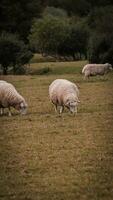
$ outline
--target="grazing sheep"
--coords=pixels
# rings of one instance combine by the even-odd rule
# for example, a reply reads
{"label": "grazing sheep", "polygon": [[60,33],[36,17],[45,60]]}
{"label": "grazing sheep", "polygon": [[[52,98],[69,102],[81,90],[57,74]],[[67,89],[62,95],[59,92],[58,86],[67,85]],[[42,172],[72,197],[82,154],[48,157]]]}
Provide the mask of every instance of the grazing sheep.
{"label": "grazing sheep", "polygon": [[90,76],[103,75],[112,70],[113,69],[111,64],[107,63],[103,64],[88,64],[83,67],[82,72],[83,73],[85,78],[89,78]]}
{"label": "grazing sheep", "polygon": [[66,107],[70,110],[71,113],[77,113],[77,106],[79,102],[80,102],[78,98],[79,94],[79,91],[76,85],[73,83],[67,80],[63,79],[58,79],[54,80],[50,85],[49,88],[49,94],[51,102],[55,105],[55,110],[57,111],[58,106],[60,106],[59,114],[60,112],[60,115],[63,111],[65,106]]}
{"label": "grazing sheep", "polygon": [[[4,108],[1,107],[0,110],[0,115],[3,115],[4,111]],[[1,80],[0,79],[0,84],[5,82],[7,81]]]}
{"label": "grazing sheep", "polygon": [[1,80],[0,79],[0,83],[3,83],[7,81]]}
{"label": "grazing sheep", "polygon": [[8,108],[9,110],[9,116],[11,116],[10,106],[11,107],[12,107],[19,111],[22,114],[26,114],[27,108],[27,104],[22,96],[18,93],[13,85],[9,83],[4,81],[0,81],[0,106],[1,110],[0,111],[1,115],[3,114],[3,110],[4,108]]}

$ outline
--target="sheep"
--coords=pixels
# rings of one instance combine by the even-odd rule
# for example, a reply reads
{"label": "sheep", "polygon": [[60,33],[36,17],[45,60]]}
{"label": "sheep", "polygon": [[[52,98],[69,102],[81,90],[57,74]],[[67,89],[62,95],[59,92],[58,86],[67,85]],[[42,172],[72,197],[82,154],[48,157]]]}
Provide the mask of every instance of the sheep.
{"label": "sheep", "polygon": [[27,103],[26,103],[24,98],[17,92],[14,86],[10,83],[4,81],[0,81],[0,106],[1,110],[0,111],[1,115],[3,114],[3,110],[4,108],[8,108],[9,110],[9,116],[11,116],[11,112],[10,108],[12,107],[19,111],[22,114],[26,114],[27,108]]}
{"label": "sheep", "polygon": [[103,64],[88,64],[84,66],[82,70],[82,75],[83,73],[85,78],[89,78],[90,76],[103,75],[107,73],[113,69],[111,64],[107,63]]}
{"label": "sheep", "polygon": [[3,83],[7,81],[1,80],[0,79],[0,83]]}
{"label": "sheep", "polygon": [[[0,111],[0,115],[3,115],[4,111],[4,110],[1,106]],[[0,79],[0,84],[5,82],[7,81],[1,80]]]}
{"label": "sheep", "polygon": [[80,102],[78,98],[79,96],[79,91],[77,86],[73,83],[65,79],[57,79],[55,80],[50,84],[49,89],[49,93],[50,101],[53,103],[55,107],[55,111],[57,112],[58,110],[58,106],[60,106],[59,114],[63,113],[64,107],[68,108],[70,112],[74,114],[75,113],[77,113],[77,107],[79,102]]}

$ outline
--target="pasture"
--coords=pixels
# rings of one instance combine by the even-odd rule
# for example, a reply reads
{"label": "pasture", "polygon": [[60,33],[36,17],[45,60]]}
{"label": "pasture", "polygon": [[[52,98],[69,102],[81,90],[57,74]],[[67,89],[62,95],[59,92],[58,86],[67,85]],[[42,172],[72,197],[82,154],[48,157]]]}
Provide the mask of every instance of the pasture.
{"label": "pasture", "polygon": [[[1,76],[1,78],[14,84],[17,89],[25,98],[29,106],[28,114],[24,116],[21,116],[13,109],[13,116],[9,117],[6,115],[0,117],[0,200],[113,200],[113,72],[101,77],[93,77],[88,81],[84,81],[80,72],[84,62],[55,63],[50,63],[32,64],[31,71],[41,68],[49,66],[52,70],[48,74],[42,75],[14,76]],[[78,113],[75,117],[66,110],[61,117],[55,113],[53,105],[50,103],[48,95],[48,86],[55,78],[64,78],[74,82],[78,85],[80,92],[80,98],[81,102],[78,108]]]}

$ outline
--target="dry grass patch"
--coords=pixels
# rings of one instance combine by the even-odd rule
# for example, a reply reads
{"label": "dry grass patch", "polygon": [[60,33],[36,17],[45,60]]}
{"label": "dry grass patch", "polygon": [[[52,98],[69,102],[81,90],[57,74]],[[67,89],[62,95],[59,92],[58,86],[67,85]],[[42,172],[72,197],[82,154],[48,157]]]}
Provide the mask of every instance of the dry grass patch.
{"label": "dry grass patch", "polygon": [[[0,118],[0,196],[0,200],[76,200],[112,200],[113,196],[113,122],[113,94],[112,90],[113,82],[113,74],[108,74],[102,81],[98,78],[94,78],[87,82],[85,82],[80,74],[65,74],[63,75],[35,76],[13,76],[3,77],[4,79],[9,81],[14,84],[20,93],[24,96],[28,103],[29,107],[28,114],[24,116],[17,115],[17,112],[13,110],[13,116],[11,117],[4,116]],[[61,118],[58,114],[55,114],[53,107],[49,101],[48,92],[48,86],[54,79],[59,77],[71,80],[77,83],[80,89],[80,97],[81,103],[79,106],[78,113],[74,118],[66,109]]]}

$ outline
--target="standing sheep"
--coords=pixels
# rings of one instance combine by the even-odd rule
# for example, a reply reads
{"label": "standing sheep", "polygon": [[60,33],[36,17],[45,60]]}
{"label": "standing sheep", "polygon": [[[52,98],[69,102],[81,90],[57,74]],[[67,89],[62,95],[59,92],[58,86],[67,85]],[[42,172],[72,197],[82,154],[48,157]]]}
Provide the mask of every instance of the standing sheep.
{"label": "standing sheep", "polygon": [[3,114],[3,110],[4,108],[8,108],[9,110],[9,116],[11,116],[10,106],[11,107],[12,107],[19,111],[22,114],[26,114],[27,108],[27,104],[22,96],[18,93],[13,85],[9,83],[4,81],[0,81],[0,102],[1,114]]}
{"label": "standing sheep", "polygon": [[111,64],[107,63],[103,64],[88,64],[84,66],[82,70],[82,75],[83,73],[85,78],[89,78],[90,76],[103,75],[107,73],[113,69]]}
{"label": "standing sheep", "polygon": [[60,106],[59,114],[60,112],[60,115],[63,111],[65,106],[66,107],[70,110],[71,113],[77,113],[77,107],[79,102],[80,102],[78,98],[79,94],[79,91],[76,85],[73,83],[67,80],[63,79],[58,79],[54,80],[50,85],[49,88],[49,94],[51,102],[55,105],[55,110],[57,111],[58,106]]}
{"label": "standing sheep", "polygon": [[[4,111],[4,108],[2,107],[0,107],[0,115],[3,115]],[[0,79],[0,84],[5,82],[7,81],[1,80]]]}

